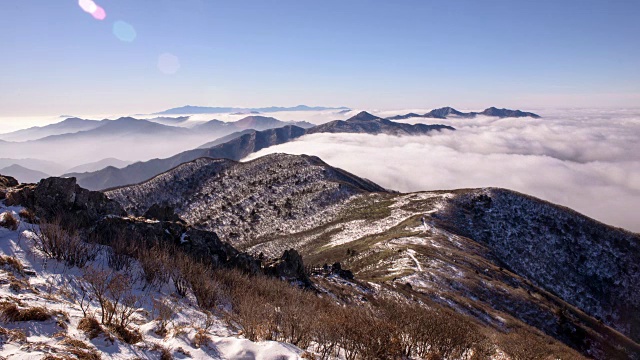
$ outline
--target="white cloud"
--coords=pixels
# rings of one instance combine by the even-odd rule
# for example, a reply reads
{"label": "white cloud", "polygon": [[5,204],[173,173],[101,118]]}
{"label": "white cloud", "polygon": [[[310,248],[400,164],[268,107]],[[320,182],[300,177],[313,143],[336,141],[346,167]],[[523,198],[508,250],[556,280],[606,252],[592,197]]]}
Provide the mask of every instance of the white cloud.
{"label": "white cloud", "polygon": [[[263,150],[251,156],[253,158],[276,152],[317,155],[328,163],[369,179],[391,189],[409,191],[485,187],[490,186],[507,188],[530,194],[569,207],[606,223],[636,231],[640,231],[640,163],[640,113],[632,111],[602,111],[575,110],[545,114],[542,120],[481,118],[470,120],[461,119],[440,121],[454,126],[459,130],[418,137],[396,137],[383,135],[345,134],[315,134],[294,142]],[[433,123],[432,119],[412,119],[416,122]]]}

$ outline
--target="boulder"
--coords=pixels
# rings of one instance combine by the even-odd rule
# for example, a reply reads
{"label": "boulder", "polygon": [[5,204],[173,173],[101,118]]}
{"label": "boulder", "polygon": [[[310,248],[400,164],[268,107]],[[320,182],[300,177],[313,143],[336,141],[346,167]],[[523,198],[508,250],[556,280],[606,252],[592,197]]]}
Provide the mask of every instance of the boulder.
{"label": "boulder", "polygon": [[143,216],[146,218],[161,221],[180,222],[184,222],[175,212],[174,207],[168,205],[164,205],[154,204],[147,210]]}
{"label": "boulder", "polygon": [[295,249],[285,250],[285,251],[281,258],[275,260],[269,261],[265,264],[265,273],[274,276],[291,281],[300,281],[306,285],[310,285],[311,283],[306,273],[302,257]]}
{"label": "boulder", "polygon": [[8,189],[14,187],[18,185],[18,181],[14,178],[9,176],[0,175],[0,200],[5,199]]}

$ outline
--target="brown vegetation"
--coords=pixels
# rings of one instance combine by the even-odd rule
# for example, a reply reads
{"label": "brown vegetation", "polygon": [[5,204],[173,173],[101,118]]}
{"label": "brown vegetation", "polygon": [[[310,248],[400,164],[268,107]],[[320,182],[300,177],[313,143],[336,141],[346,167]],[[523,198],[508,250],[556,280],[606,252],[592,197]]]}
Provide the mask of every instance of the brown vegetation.
{"label": "brown vegetation", "polygon": [[19,223],[18,219],[12,214],[14,213],[8,212],[8,211],[1,214],[0,215],[0,226],[9,229],[9,230],[16,231],[18,227]]}
{"label": "brown vegetation", "polygon": [[44,321],[52,319],[52,314],[46,309],[42,307],[32,307],[21,309],[14,303],[5,301],[0,303],[0,315],[4,321],[12,322],[35,321]]}

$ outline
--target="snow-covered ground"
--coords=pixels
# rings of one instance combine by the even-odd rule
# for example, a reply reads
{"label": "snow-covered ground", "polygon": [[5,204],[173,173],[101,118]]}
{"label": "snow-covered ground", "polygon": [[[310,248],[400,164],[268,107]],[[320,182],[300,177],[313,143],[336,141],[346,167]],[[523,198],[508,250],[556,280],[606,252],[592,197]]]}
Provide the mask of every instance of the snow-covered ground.
{"label": "snow-covered ground", "polygon": [[[141,284],[134,284],[133,294],[143,298],[134,314],[131,329],[139,330],[143,340],[134,344],[127,344],[108,332],[91,339],[77,327],[84,316],[79,304],[82,269],[66,267],[61,263],[44,257],[34,246],[33,238],[39,228],[21,220],[18,228],[15,232],[0,226],[0,256],[15,258],[26,270],[20,271],[8,265],[0,266],[0,302],[14,303],[21,309],[42,307],[57,315],[49,320],[39,321],[10,322],[5,319],[0,320],[0,357],[8,359],[39,359],[49,354],[63,356],[81,344],[69,339],[80,341],[87,348],[81,351],[95,351],[104,359],[161,359],[161,349],[166,349],[176,359],[190,358],[195,359],[299,359],[303,351],[292,345],[270,341],[252,343],[228,327],[218,316],[207,322],[207,315],[198,309],[192,297],[179,298],[171,295],[170,291],[142,290]],[[168,323],[166,336],[155,334],[160,322],[154,319],[153,300],[165,302],[173,307],[175,312]],[[23,341],[2,335],[2,329],[22,331],[26,337]],[[88,265],[96,267],[106,267],[106,258],[103,251],[99,251],[97,259]],[[18,220],[20,208],[4,206],[0,201],[0,213],[11,212]],[[99,312],[99,305],[94,300],[89,309],[90,314]],[[135,272],[135,263],[131,271]]]}

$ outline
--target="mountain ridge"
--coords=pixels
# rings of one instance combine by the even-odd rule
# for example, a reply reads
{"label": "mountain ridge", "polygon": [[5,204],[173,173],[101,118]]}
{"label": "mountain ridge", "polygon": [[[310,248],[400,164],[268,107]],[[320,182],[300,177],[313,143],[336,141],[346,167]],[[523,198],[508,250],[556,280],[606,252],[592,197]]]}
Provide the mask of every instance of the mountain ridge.
{"label": "mountain ridge", "polygon": [[537,114],[529,112],[524,112],[520,110],[502,109],[494,107],[490,107],[480,112],[473,112],[465,113],[457,110],[451,107],[444,107],[442,108],[434,109],[427,113],[421,115],[414,113],[410,113],[402,115],[398,115],[386,118],[389,120],[402,120],[412,118],[424,118],[447,119],[448,117],[465,118],[469,119],[474,118],[480,115],[503,118],[507,118],[511,117],[515,118],[530,117],[536,119],[542,118]]}
{"label": "mountain ridge", "polygon": [[452,127],[443,125],[432,125],[418,124],[414,125],[398,123],[377,117],[365,112],[363,112],[346,121],[338,120],[308,129],[304,129],[294,125],[288,125],[280,128],[236,133],[237,137],[229,137],[226,143],[218,144],[217,141],[212,142],[215,146],[208,148],[201,147],[185,151],[168,158],[151,160],[132,164],[122,169],[104,169],[97,172],[82,174],[73,173],[64,175],[76,177],[80,185],[92,190],[105,189],[123,185],[139,183],[174,167],[183,162],[190,161],[200,157],[227,158],[233,160],[239,160],[256,151],[293,140],[305,135],[326,132],[341,132],[379,134],[384,133],[397,136],[404,135],[422,135],[433,131],[456,130]]}

